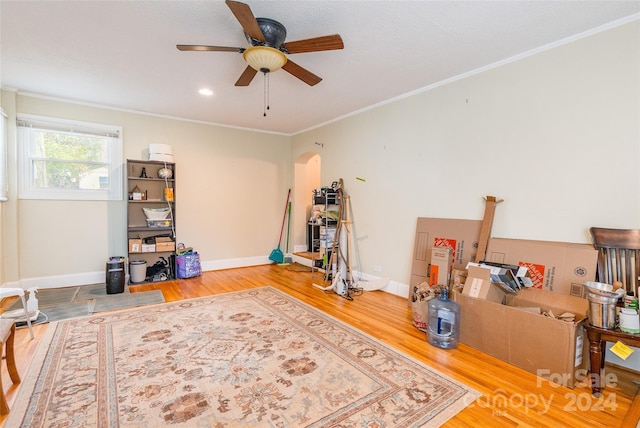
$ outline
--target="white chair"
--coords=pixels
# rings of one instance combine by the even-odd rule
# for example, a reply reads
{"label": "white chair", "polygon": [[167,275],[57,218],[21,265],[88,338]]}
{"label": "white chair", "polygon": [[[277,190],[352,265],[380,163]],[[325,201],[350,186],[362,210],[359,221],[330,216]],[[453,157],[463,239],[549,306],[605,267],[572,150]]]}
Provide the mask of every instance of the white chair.
{"label": "white chair", "polygon": [[34,336],[29,312],[28,312],[24,289],[20,288],[6,288],[2,287],[4,288],[0,288],[0,299],[3,299],[7,297],[19,296],[22,302],[24,310],[26,320],[30,333],[31,339],[34,339]]}

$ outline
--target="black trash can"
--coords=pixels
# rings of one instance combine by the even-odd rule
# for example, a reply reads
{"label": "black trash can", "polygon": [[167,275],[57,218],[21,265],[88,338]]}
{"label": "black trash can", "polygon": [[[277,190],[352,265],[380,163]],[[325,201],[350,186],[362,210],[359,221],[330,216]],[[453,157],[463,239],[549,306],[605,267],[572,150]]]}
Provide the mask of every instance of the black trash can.
{"label": "black trash can", "polygon": [[125,280],[125,257],[111,257],[106,264],[106,290],[107,294],[115,294],[124,292]]}

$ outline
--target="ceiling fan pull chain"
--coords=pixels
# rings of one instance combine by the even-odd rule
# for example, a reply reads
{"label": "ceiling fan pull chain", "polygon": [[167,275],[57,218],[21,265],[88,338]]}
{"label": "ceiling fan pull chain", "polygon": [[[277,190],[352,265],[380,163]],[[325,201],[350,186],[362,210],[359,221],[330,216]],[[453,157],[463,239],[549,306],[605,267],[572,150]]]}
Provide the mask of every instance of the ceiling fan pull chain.
{"label": "ceiling fan pull chain", "polygon": [[263,71],[264,89],[264,101],[263,105],[264,107],[263,112],[263,116],[266,117],[267,116],[266,111],[270,109],[269,104],[269,76],[267,71]]}

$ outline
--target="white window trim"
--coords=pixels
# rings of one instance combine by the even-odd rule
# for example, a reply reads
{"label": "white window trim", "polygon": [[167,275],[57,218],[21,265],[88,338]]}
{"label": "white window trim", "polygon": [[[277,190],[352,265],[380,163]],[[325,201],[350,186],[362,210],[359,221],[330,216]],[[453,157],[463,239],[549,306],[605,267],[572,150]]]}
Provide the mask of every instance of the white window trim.
{"label": "white window trim", "polygon": [[[24,114],[17,115],[18,125],[18,199],[27,199],[72,200],[123,200],[123,166],[122,127],[117,126],[92,123]],[[56,189],[37,189],[31,186],[33,176],[27,147],[29,135],[29,129],[33,127],[44,129],[71,131],[107,136],[111,138],[109,157],[108,162],[110,166],[109,177],[110,189],[80,190]]]}
{"label": "white window trim", "polygon": [[8,143],[7,136],[7,119],[8,117],[0,107],[0,202],[7,201],[8,189],[7,164],[7,147]]}

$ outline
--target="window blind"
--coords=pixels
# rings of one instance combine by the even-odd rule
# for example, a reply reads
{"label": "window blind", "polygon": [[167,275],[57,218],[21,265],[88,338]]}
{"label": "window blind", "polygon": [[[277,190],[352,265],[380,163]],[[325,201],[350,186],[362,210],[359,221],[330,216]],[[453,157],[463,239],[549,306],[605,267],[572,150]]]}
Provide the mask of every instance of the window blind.
{"label": "window blind", "polygon": [[8,188],[7,175],[7,116],[1,108],[0,110],[0,201],[6,201],[7,199]]}
{"label": "window blind", "polygon": [[103,126],[96,124],[92,124],[67,120],[58,119],[54,122],[48,121],[43,117],[28,115],[18,115],[17,127],[25,127],[52,131],[76,133],[80,134],[113,138],[119,138],[120,134],[119,130],[107,125]]}

